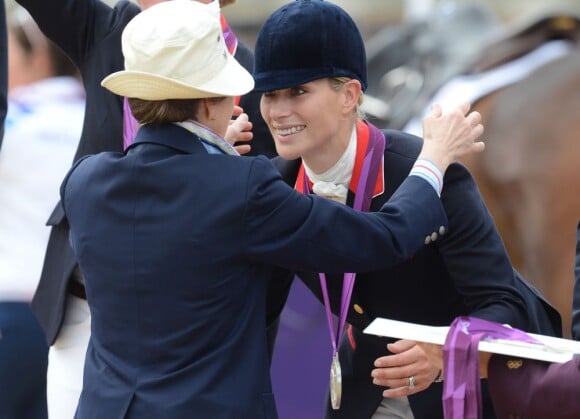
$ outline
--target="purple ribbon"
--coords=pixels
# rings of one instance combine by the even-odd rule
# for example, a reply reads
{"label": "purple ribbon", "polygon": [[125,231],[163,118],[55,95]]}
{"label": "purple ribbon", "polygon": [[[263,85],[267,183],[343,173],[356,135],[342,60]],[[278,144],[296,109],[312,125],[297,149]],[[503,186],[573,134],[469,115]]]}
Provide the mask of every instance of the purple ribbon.
{"label": "purple ribbon", "polygon": [[123,106],[123,151],[130,145],[131,145],[136,135],[139,125],[137,121],[134,117],[131,111],[128,101],[127,97],[124,97]]}
{"label": "purple ribbon", "polygon": [[225,43],[227,48],[231,55],[235,55],[236,50],[238,45],[238,40],[235,34],[227,22],[224,16],[222,14],[220,17],[221,25]]}
{"label": "purple ribbon", "polygon": [[[354,196],[353,209],[361,211],[368,211],[370,207],[377,178],[383,159],[386,140],[384,134],[372,124],[368,123],[369,133],[369,142],[365,154],[356,191]],[[337,352],[339,343],[342,337],[343,332],[356,275],[356,273],[344,273],[343,279],[340,308],[336,336],[334,331],[331,308],[326,281],[326,275],[323,273],[319,273],[319,277],[329,330],[332,343],[333,355]],[[306,194],[310,193],[309,180],[305,173],[304,178],[303,192]]]}
{"label": "purple ribbon", "polygon": [[478,346],[480,341],[485,338],[502,339],[542,344],[521,330],[512,328],[493,322],[473,317],[462,316],[456,318],[451,325],[447,335],[443,350],[444,375],[443,394],[443,402],[444,418],[449,419],[478,419],[482,417],[481,385],[480,380]]}

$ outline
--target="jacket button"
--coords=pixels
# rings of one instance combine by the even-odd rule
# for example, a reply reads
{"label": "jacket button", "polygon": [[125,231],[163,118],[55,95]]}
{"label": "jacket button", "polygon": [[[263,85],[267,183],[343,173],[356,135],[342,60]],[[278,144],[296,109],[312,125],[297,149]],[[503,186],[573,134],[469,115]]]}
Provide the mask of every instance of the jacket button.
{"label": "jacket button", "polygon": [[438,237],[438,234],[435,232],[434,231],[431,235],[431,241],[436,241]]}
{"label": "jacket button", "polygon": [[444,226],[440,226],[439,229],[439,235],[444,235],[446,232],[446,230]]}
{"label": "jacket button", "polygon": [[360,315],[362,315],[364,312],[363,308],[359,305],[358,304],[354,304],[353,307],[354,311]]}
{"label": "jacket button", "polygon": [[429,235],[425,237],[424,244],[427,245],[431,243],[431,236]]}

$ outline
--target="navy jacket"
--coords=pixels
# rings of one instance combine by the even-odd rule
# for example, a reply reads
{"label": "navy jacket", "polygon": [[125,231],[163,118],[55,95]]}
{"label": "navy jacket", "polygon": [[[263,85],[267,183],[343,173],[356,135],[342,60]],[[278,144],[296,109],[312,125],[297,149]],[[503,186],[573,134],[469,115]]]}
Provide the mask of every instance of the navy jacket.
{"label": "navy jacket", "polygon": [[[382,400],[382,388],[374,385],[370,376],[375,359],[387,354],[386,345],[391,340],[364,334],[361,332],[376,316],[437,326],[448,326],[456,316],[469,315],[508,324],[531,332],[561,336],[561,320],[559,314],[513,269],[492,219],[468,170],[462,165],[454,164],[446,171],[441,198],[449,221],[449,228],[446,234],[431,240],[406,261],[392,268],[357,275],[347,319],[350,325],[339,349],[343,376],[342,402],[340,410],[327,409],[327,418],[361,419],[370,418]],[[384,158],[384,172],[385,192],[372,200],[371,211],[375,211],[391,198],[411,168],[420,150],[421,140],[415,136],[388,129],[385,133],[387,142]],[[433,384],[428,389],[409,398],[416,419],[442,419],[442,384]],[[293,185],[300,161],[283,161],[278,158],[275,162],[286,181]],[[328,285],[333,310],[337,315],[341,294],[341,281],[334,278]],[[300,278],[320,299],[321,293],[318,275],[309,273],[299,273]],[[277,282],[270,291],[272,304],[281,305],[285,298],[283,287]],[[493,417],[491,404],[483,385],[487,419]]]}
{"label": "navy jacket", "polygon": [[270,385],[266,338],[266,286],[275,266],[295,270],[342,272],[346,270],[379,269],[407,259],[422,243],[424,236],[447,225],[441,202],[430,185],[416,176],[409,177],[381,212],[363,214],[339,204],[313,196],[303,196],[287,185],[266,157],[240,157],[208,154],[194,135],[177,125],[148,125],[140,129],[135,143],[126,154],[109,152],[81,159],[67,175],[61,188],[61,197],[71,228],[71,242],[84,277],[92,315],[91,332],[84,373],[84,383],[76,418],[90,418],[275,418],[276,411]]}
{"label": "navy jacket", "polygon": [[[122,151],[123,99],[100,86],[101,80],[110,73],[124,69],[124,61],[121,49],[121,35],[125,26],[140,10],[136,4],[125,0],[119,1],[114,8],[99,0],[16,0],[28,10],[44,33],[64,51],[79,68],[86,92],[86,110],[82,133],[74,161],[83,156],[104,151]],[[68,241],[69,227],[60,202],[46,223],[52,227],[41,277],[32,304],[33,310],[45,332],[49,344],[53,344],[62,323],[67,286],[76,263]],[[259,113],[259,94],[253,92],[242,98],[241,104],[249,114],[254,126],[253,153],[265,154],[270,156],[274,154],[274,146],[268,130]],[[235,57],[251,72],[253,64],[253,53],[240,42]]]}

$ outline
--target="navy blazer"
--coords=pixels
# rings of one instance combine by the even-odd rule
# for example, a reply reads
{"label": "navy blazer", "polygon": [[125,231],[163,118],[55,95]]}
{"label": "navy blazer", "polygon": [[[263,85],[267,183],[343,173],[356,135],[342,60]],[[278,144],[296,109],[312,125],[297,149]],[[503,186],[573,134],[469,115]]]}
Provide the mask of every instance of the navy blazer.
{"label": "navy blazer", "polygon": [[415,175],[406,179],[390,201],[377,213],[361,213],[326,199],[301,195],[286,184],[266,157],[242,157],[208,154],[194,135],[175,124],[143,126],[126,154],[107,152],[81,159],[71,170],[61,186],[61,197],[71,228],[71,242],[83,274],[92,317],[91,332],[84,373],[84,383],[76,418],[273,418],[277,416],[269,378],[269,363],[266,348],[266,289],[275,266],[296,270],[336,272],[383,268],[406,259],[422,244],[424,236],[447,225],[442,205],[431,185]]}
{"label": "navy blazer", "polygon": [[490,360],[488,368],[488,377],[490,393],[499,419],[525,418],[544,419],[580,419],[580,357],[563,364],[549,363],[533,360],[494,355]]}
{"label": "navy blazer", "polygon": [[[350,325],[340,346],[340,355],[343,377],[342,407],[337,411],[327,408],[327,418],[359,419],[370,418],[381,402],[383,388],[372,384],[371,373],[375,359],[387,354],[386,344],[392,340],[363,334],[362,330],[375,318],[382,317],[437,326],[449,325],[456,316],[469,315],[508,324],[531,332],[561,336],[561,320],[559,314],[513,269],[493,221],[468,170],[458,163],[450,166],[445,174],[441,198],[449,221],[449,231],[424,246],[406,261],[392,268],[357,275],[347,319]],[[375,211],[391,198],[411,168],[420,150],[421,139],[398,131],[386,130],[386,148],[384,156],[384,172],[385,192],[372,200],[371,211]],[[432,384],[427,390],[408,397],[416,419],[431,419],[442,418],[442,384]],[[286,181],[293,185],[300,161],[283,161],[279,158],[274,161]],[[333,278],[328,285],[333,312],[337,315],[341,294],[341,281]],[[300,277],[320,300],[321,292],[318,276],[310,273],[299,273]],[[286,297],[281,283],[275,283],[270,292],[271,304],[281,306]],[[485,417],[493,418],[493,411],[484,384]]]}
{"label": "navy blazer", "polygon": [[[86,110],[82,133],[74,161],[85,155],[108,151],[121,151],[123,142],[123,99],[100,86],[100,82],[107,74],[124,69],[124,61],[121,49],[121,37],[124,27],[140,10],[136,4],[125,0],[121,0],[112,8],[100,0],[16,0],[28,10],[44,33],[66,53],[80,70],[86,93]],[[60,202],[49,218],[47,224],[52,227],[40,281],[32,302],[32,308],[45,332],[49,345],[55,341],[62,323],[68,282],[75,267],[76,262],[68,241],[69,227]],[[274,155],[274,145],[266,125],[259,114],[259,94],[253,92],[241,98],[241,104],[250,115],[255,137],[252,143],[252,152]],[[240,42],[235,56],[250,73],[253,66],[253,53]]]}

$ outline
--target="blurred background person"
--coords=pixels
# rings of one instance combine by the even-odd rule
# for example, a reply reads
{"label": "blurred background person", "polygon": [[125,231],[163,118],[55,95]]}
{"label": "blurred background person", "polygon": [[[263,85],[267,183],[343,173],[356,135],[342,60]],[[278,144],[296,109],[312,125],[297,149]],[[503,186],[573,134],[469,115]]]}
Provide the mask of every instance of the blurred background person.
{"label": "blurred background person", "polygon": [[0,75],[0,148],[2,143],[4,132],[4,124],[7,108],[7,47],[6,18],[5,14],[6,10],[4,0],[0,1]]}
{"label": "blurred background person", "polygon": [[33,315],[29,304],[39,279],[49,231],[44,223],[58,200],[58,187],[71,162],[78,142],[84,111],[84,93],[74,67],[58,49],[46,39],[29,15],[21,8],[8,9],[8,111],[5,123],[5,134],[0,156],[0,418],[41,419],[47,416],[46,397],[46,376],[48,348],[41,329]]}

